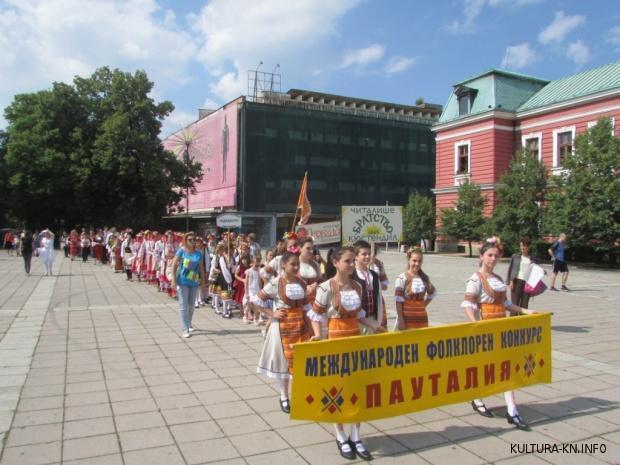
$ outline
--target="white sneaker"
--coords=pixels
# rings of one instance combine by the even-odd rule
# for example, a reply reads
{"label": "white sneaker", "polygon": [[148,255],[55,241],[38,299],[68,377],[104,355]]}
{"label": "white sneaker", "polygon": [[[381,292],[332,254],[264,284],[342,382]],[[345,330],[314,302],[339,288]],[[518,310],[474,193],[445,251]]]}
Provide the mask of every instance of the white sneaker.
{"label": "white sneaker", "polygon": [[191,335],[189,331],[184,331],[182,335],[183,338],[187,338],[191,337]]}
{"label": "white sneaker", "polygon": [[191,333],[195,331],[196,331],[196,329],[192,327],[189,327],[189,332]]}

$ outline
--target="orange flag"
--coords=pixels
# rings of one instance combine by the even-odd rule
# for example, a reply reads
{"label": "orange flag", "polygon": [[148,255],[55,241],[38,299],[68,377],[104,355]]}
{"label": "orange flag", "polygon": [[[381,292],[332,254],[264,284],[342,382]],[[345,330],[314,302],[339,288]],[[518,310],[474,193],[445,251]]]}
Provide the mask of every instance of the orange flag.
{"label": "orange flag", "polygon": [[299,197],[297,204],[297,208],[301,210],[299,224],[302,225],[306,224],[310,217],[311,213],[311,205],[308,199],[307,194],[307,183],[308,185],[307,176],[307,172],[306,172],[303,180],[301,186]]}

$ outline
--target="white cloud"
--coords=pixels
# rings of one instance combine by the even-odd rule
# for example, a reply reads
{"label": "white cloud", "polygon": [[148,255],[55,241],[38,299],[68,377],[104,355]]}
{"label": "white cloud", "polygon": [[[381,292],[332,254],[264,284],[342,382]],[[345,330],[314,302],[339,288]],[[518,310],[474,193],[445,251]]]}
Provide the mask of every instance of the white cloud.
{"label": "white cloud", "polygon": [[514,9],[542,2],[546,0],[464,0],[463,13],[463,20],[456,19],[446,26],[447,31],[453,34],[470,34],[476,32],[476,20],[487,5],[492,8],[507,8]]}
{"label": "white cloud", "polygon": [[367,47],[350,51],[346,53],[340,66],[340,68],[345,68],[353,66],[365,66],[382,58],[385,52],[385,47],[380,44],[374,44]]}
{"label": "white cloud", "polygon": [[581,40],[577,40],[569,45],[566,54],[569,59],[573,60],[575,64],[579,67],[583,66],[589,61],[590,57],[590,50]]}
{"label": "white cloud", "polygon": [[615,26],[608,31],[606,41],[614,46],[614,47],[616,51],[620,51],[620,26]]}
{"label": "white cloud", "polygon": [[217,99],[228,100],[247,92],[247,70],[254,69],[261,60],[266,64],[260,69],[271,72],[276,63],[282,64],[282,71],[291,77],[312,65],[308,63],[312,58],[318,62],[326,55],[309,53],[327,40],[338,37],[337,21],[362,0],[263,0],[259,2],[252,0],[213,0],[202,8],[199,13],[191,17],[192,29],[200,36],[201,44],[197,58],[218,81],[209,88]]}
{"label": "white cloud", "polygon": [[144,69],[151,80],[157,83],[156,89],[177,86],[187,81],[187,66],[194,55],[196,48],[190,36],[175,25],[174,15],[161,11],[155,0],[93,0],[87,3],[79,0],[48,0],[44,2],[33,0],[11,0],[4,2],[0,12],[0,109],[8,105],[16,93],[31,92],[50,87],[53,81],[70,82],[75,75],[88,76],[98,67],[107,65],[131,72],[137,69]]}
{"label": "white cloud", "polygon": [[563,11],[558,11],[554,13],[554,19],[551,24],[538,34],[538,39],[543,44],[547,44],[551,42],[561,43],[567,34],[582,24],[586,21],[586,17],[582,15],[567,16]]}
{"label": "white cloud", "polygon": [[406,70],[412,66],[417,62],[417,57],[392,56],[389,61],[386,68],[386,74],[394,74],[402,72]]}
{"label": "white cloud", "polygon": [[465,0],[465,4],[463,10],[463,18],[461,21],[457,20],[453,20],[447,27],[448,31],[454,34],[465,34],[475,32],[475,21],[482,11],[485,4],[486,0]]}
{"label": "white cloud", "polygon": [[164,121],[162,125],[161,134],[162,139],[171,134],[187,126],[198,119],[198,109],[194,112],[189,112],[177,109],[175,109]]}
{"label": "white cloud", "polygon": [[529,43],[524,43],[513,46],[509,46],[506,50],[500,66],[503,68],[516,70],[525,68],[531,65],[539,59],[538,54],[530,47]]}

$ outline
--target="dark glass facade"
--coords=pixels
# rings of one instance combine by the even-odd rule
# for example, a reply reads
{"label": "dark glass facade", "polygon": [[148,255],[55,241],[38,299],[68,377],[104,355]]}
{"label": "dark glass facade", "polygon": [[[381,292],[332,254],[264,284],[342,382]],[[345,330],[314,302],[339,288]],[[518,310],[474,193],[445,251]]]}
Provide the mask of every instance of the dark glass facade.
{"label": "dark glass facade", "polygon": [[312,205],[313,215],[339,215],[342,205],[406,205],[409,193],[414,192],[430,195],[435,179],[435,149],[434,136],[430,130],[431,120],[426,124],[418,122],[375,117],[305,109],[245,101],[240,107],[240,145],[238,209],[246,212],[294,213],[301,180],[307,170],[309,181],[308,196]]}

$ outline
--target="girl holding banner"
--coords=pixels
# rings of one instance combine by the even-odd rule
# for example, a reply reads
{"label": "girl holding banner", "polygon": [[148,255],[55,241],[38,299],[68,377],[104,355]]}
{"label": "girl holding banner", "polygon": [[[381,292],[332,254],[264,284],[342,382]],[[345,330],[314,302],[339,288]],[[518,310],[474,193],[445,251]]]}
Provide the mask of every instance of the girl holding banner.
{"label": "girl holding banner", "polygon": [[[492,242],[486,241],[480,249],[480,269],[467,280],[465,298],[461,305],[471,322],[482,320],[505,318],[507,309],[511,314],[534,314],[538,312],[514,305],[506,296],[507,287],[499,276],[492,272],[501,254],[497,241]],[[528,426],[518,412],[513,391],[506,391],[504,395],[507,407],[506,417],[509,424],[514,424],[518,429],[529,430]],[[481,399],[474,399],[471,404],[474,411],[485,417],[493,417],[492,413],[485,405]]]}
{"label": "girl holding banner", "polygon": [[426,309],[428,305],[437,294],[436,289],[430,281],[428,275],[422,271],[423,254],[419,247],[413,247],[407,252],[408,264],[408,268],[406,272],[401,274],[396,278],[395,287],[395,298],[397,314],[396,330],[403,330],[428,327],[428,317]]}
{"label": "girl holding banner", "polygon": [[[290,413],[290,405],[288,389],[291,376],[293,372],[293,344],[310,340],[312,333],[312,329],[306,315],[311,308],[308,302],[306,291],[306,283],[298,276],[300,264],[298,256],[291,252],[286,252],[281,256],[280,263],[283,269],[280,276],[269,281],[253,300],[253,303],[259,307],[261,311],[272,318],[258,363],[257,372],[277,380],[280,390],[280,405],[283,413]],[[269,304],[271,300],[275,301],[273,307]]]}
{"label": "girl holding banner", "polygon": [[[316,340],[321,339],[321,326],[323,322],[327,321],[327,333],[329,339],[347,337],[360,335],[360,323],[368,327],[374,332],[384,332],[385,330],[377,320],[366,317],[366,313],[362,306],[363,287],[351,278],[355,268],[356,253],[352,247],[342,247],[335,250],[332,256],[332,262],[336,270],[336,275],[332,278],[318,286],[316,299],[313,305],[313,310],[308,313],[308,317],[312,320],[315,336],[311,339]],[[338,449],[343,457],[349,459],[355,459],[356,455],[365,460],[371,460],[372,456],[361,441],[360,434],[360,423],[351,424],[351,435],[347,437],[342,424],[335,424]]]}

